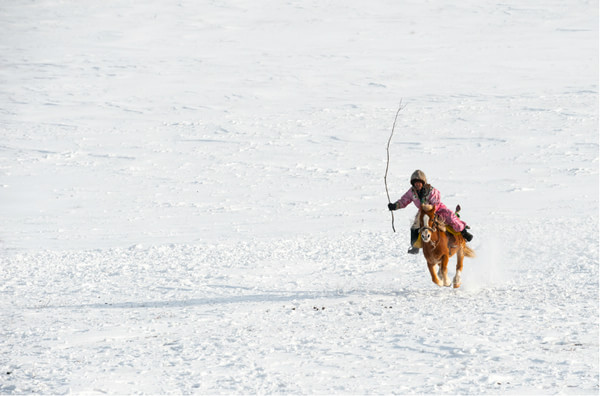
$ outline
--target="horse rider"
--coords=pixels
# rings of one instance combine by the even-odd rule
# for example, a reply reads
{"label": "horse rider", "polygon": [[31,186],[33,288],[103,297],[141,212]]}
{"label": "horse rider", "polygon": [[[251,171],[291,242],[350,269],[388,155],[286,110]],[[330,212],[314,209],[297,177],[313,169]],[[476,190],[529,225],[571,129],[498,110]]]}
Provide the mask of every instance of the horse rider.
{"label": "horse rider", "polygon": [[[465,240],[471,241],[473,237],[467,230],[466,223],[459,219],[454,212],[447,208],[441,201],[440,192],[428,183],[425,173],[420,170],[415,170],[411,176],[410,181],[412,186],[400,199],[393,203],[387,204],[390,211],[406,208],[412,201],[419,210],[422,204],[428,204],[435,207],[435,213],[441,217],[447,225],[451,226],[456,231],[461,233]],[[419,224],[418,215],[411,227],[411,246],[407,252],[411,254],[418,254],[419,249],[413,246],[418,238],[420,224]]]}

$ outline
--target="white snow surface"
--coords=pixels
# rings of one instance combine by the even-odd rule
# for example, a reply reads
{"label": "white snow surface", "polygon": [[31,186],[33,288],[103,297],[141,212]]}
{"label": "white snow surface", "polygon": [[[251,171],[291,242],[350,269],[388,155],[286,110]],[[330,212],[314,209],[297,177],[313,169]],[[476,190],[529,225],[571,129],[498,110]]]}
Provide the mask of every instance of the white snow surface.
{"label": "white snow surface", "polygon": [[[598,1],[408,1],[130,0],[114,1],[2,0],[0,8],[0,394],[599,394]],[[387,141],[401,98],[403,104],[390,147],[389,191],[395,201],[408,189],[411,171],[422,168],[449,208],[461,203],[463,219],[471,226],[477,258],[465,260],[462,288],[441,288],[431,283],[424,257],[406,255],[414,206],[394,212],[396,233],[392,231],[384,183]]]}

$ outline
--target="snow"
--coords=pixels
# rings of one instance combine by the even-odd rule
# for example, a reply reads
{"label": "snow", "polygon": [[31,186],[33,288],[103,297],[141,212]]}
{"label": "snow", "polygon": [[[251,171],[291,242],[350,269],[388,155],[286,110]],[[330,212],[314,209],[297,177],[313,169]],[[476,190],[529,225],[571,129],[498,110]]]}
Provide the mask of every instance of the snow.
{"label": "snow", "polygon": [[[206,1],[3,1],[0,7],[0,265],[0,394],[599,394],[599,342],[598,3],[591,1],[465,1],[458,3],[411,1]],[[441,288],[431,283],[423,256],[406,255],[414,207],[394,212],[397,233],[392,232],[383,180],[388,136],[401,98],[404,103],[390,147],[389,190],[394,200],[407,190],[410,173],[421,168],[449,206],[462,205],[462,218],[471,224],[477,258],[465,260],[461,289]]]}

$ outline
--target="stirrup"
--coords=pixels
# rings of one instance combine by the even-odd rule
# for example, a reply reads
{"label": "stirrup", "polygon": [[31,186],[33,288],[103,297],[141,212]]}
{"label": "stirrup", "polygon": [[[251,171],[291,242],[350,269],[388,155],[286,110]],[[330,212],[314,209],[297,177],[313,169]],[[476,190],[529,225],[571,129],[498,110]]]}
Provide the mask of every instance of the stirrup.
{"label": "stirrup", "polygon": [[415,247],[413,247],[411,246],[407,252],[407,253],[412,254],[416,254],[414,255],[418,254],[420,249]]}

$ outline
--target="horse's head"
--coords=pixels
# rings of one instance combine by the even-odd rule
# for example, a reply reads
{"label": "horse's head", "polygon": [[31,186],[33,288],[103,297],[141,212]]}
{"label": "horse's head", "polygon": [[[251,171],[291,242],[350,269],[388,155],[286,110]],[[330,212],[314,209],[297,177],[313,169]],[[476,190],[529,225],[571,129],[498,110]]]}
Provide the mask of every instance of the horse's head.
{"label": "horse's head", "polygon": [[419,213],[421,227],[419,231],[423,242],[428,244],[432,239],[433,235],[436,231],[435,214],[435,206],[427,204],[423,204],[421,206],[420,215]]}

